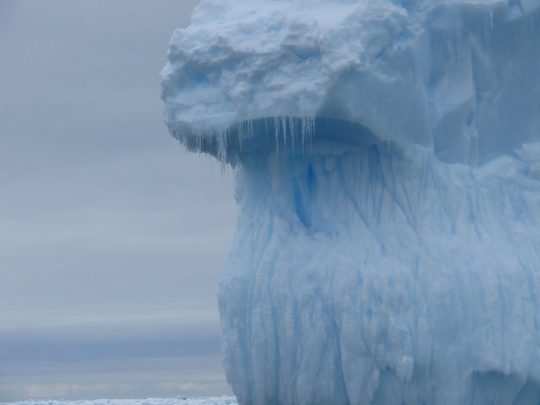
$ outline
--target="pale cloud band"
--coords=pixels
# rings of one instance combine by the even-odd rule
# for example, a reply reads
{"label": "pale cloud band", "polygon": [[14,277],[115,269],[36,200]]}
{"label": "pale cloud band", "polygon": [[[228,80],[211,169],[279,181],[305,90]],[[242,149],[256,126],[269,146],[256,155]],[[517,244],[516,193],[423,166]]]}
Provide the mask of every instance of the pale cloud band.
{"label": "pale cloud band", "polygon": [[174,28],[187,23],[195,0],[132,1],[60,0],[45,2],[26,0],[4,0],[0,2],[0,83],[0,274],[0,402],[35,397],[78,398],[226,394],[228,389],[224,379],[219,351],[219,328],[215,293],[221,266],[231,237],[235,213],[230,172],[222,175],[218,166],[186,153],[168,134],[163,123],[158,74],[164,62],[168,41]]}

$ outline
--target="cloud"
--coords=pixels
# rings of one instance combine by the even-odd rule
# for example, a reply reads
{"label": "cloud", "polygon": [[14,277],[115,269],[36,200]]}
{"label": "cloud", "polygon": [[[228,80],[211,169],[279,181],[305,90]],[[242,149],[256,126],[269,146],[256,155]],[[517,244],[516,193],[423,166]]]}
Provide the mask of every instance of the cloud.
{"label": "cloud", "polygon": [[92,328],[87,325],[73,329],[67,326],[46,329],[24,336],[16,331],[0,335],[0,398],[5,401],[26,398],[77,398],[166,396],[211,394],[220,395],[229,391],[220,372],[221,358],[219,347],[219,335],[215,324],[209,322],[205,326],[198,322],[190,324],[164,325],[155,322],[151,327],[137,322],[125,322],[112,328],[103,323],[94,324]]}
{"label": "cloud", "polygon": [[230,172],[222,176],[218,164],[184,152],[168,134],[162,120],[158,75],[165,58],[167,42],[174,28],[189,21],[189,11],[197,1],[87,0],[54,0],[53,4],[26,0],[0,1],[0,52],[4,55],[0,68],[0,194],[0,243],[3,247],[0,256],[0,400],[41,397],[151,396],[176,395],[184,386],[217,394],[227,393],[219,353],[216,286],[233,227],[235,213]]}

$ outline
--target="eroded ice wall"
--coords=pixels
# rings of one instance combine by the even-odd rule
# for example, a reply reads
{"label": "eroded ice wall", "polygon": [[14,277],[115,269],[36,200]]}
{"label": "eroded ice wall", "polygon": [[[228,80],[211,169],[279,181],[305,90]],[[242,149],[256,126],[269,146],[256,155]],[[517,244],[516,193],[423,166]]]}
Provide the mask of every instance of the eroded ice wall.
{"label": "eroded ice wall", "polygon": [[540,130],[540,0],[373,1],[355,0],[201,0],[189,27],[175,31],[161,80],[169,130],[190,150],[213,154],[236,171],[236,196],[240,209],[235,239],[219,285],[226,375],[241,403],[332,404],[537,404],[540,396]]}
{"label": "eroded ice wall", "polygon": [[[347,145],[317,142],[303,158],[286,159],[272,154],[246,157],[237,173],[237,195],[240,211],[237,233],[219,290],[227,375],[241,403],[364,404],[510,404],[518,398],[535,405],[540,397],[540,337],[538,328],[540,241],[540,182],[526,175],[530,162],[503,157],[474,170],[462,164],[450,169],[424,150],[404,157],[380,144]],[[536,145],[535,164],[540,161]]]}

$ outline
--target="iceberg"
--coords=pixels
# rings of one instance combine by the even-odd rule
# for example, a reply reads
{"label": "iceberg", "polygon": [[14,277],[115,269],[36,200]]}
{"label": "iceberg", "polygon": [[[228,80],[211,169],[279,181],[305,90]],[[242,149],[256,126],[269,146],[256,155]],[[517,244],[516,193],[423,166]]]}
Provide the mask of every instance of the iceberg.
{"label": "iceberg", "polygon": [[241,404],[538,404],[540,397],[540,79],[540,0],[201,0],[193,15],[191,25],[173,34],[161,80],[166,122],[171,133],[191,151],[209,154],[234,170],[239,217],[231,251],[220,280],[219,297],[225,369],[228,381]]}

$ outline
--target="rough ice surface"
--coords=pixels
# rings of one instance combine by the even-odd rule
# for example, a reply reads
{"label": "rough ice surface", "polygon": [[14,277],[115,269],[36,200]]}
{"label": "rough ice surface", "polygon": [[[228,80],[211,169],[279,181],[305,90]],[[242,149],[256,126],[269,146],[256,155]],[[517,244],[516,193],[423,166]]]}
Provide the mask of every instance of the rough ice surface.
{"label": "rough ice surface", "polygon": [[168,128],[188,149],[211,154],[235,168],[236,196],[240,209],[235,238],[221,279],[219,298],[227,378],[241,404],[539,404],[540,396],[540,0],[201,0],[189,27],[175,32],[170,44],[168,62],[161,75]]}
{"label": "rough ice surface", "polygon": [[111,399],[89,400],[68,401],[62,400],[32,400],[16,402],[6,403],[6,405],[236,405],[237,403],[236,399],[231,397],[215,397],[199,398],[179,397],[177,398],[171,398],[167,399],[161,398],[133,399]]}

